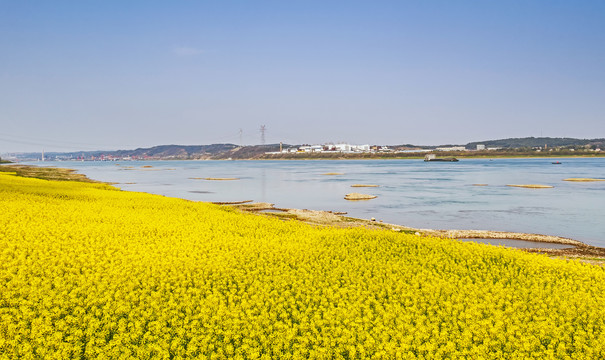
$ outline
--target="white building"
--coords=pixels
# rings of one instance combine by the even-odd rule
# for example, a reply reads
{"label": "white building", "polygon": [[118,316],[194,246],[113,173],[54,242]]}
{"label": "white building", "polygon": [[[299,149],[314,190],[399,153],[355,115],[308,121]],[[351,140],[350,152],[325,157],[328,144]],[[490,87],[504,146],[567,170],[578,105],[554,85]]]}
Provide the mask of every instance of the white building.
{"label": "white building", "polygon": [[435,149],[438,151],[466,151],[466,148],[463,146],[455,146],[453,147],[439,147]]}
{"label": "white building", "polygon": [[[374,149],[368,144],[360,145],[352,145],[344,143],[334,144],[312,145],[303,145],[297,148],[282,149],[282,153],[297,152],[302,152],[306,153],[311,152],[343,152],[347,153],[354,152],[370,152]],[[379,151],[393,151],[385,146],[383,146]]]}
{"label": "white building", "polygon": [[323,150],[323,146],[321,145],[303,145],[298,148],[298,152],[322,152]]}
{"label": "white building", "polygon": [[346,152],[350,152],[351,150],[351,145],[347,144],[336,144],[335,146],[335,150],[337,151]]}
{"label": "white building", "polygon": [[355,145],[351,146],[351,150],[353,151],[364,152],[369,152],[370,150],[370,145],[368,144],[364,144],[366,145]]}

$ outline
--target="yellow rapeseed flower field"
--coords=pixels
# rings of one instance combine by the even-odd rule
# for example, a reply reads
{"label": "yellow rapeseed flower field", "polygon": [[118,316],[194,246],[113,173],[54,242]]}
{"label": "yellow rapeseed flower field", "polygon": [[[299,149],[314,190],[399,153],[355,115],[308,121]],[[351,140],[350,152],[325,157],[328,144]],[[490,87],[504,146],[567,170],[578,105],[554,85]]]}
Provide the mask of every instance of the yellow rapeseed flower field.
{"label": "yellow rapeseed flower field", "polygon": [[600,267],[490,246],[376,230],[320,228],[296,222],[243,214],[229,208],[140,193],[124,192],[107,185],[22,178],[0,172],[0,359],[227,359],[600,359],[605,357],[605,270]]}

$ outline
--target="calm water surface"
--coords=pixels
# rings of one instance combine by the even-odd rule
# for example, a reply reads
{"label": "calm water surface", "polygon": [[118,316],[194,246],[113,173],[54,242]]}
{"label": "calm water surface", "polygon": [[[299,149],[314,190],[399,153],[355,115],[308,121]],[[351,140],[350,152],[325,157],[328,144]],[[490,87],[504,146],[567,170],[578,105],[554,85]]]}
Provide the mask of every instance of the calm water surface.
{"label": "calm water surface", "polygon": [[[572,238],[597,246],[605,246],[605,182],[574,183],[561,180],[571,177],[605,178],[605,158],[589,159],[465,159],[455,163],[414,160],[362,160],[224,161],[51,162],[33,164],[73,168],[94,179],[117,183],[122,190],[140,191],[198,201],[233,201],[250,200],[275,203],[277,207],[340,211],[347,212],[351,217],[366,218],[374,217],[386,222],[421,228],[497,230],[554,235]],[[353,202],[342,199],[349,192],[359,192],[379,196],[374,200]],[[538,184],[555,186],[549,189],[508,188],[506,184]],[[240,179],[232,181],[212,181],[197,179],[207,177],[234,177]],[[351,184],[377,184],[379,188],[351,188]],[[328,172],[338,172],[344,175],[321,175]],[[557,160],[563,164],[552,165]],[[476,187],[472,184],[488,184]]]}

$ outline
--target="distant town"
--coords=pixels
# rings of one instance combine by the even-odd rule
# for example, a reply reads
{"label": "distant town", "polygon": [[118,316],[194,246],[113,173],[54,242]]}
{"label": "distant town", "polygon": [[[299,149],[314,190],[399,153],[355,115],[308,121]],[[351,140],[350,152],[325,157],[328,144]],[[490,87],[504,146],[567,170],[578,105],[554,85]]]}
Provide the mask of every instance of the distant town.
{"label": "distant town", "polygon": [[[331,153],[391,153],[395,152],[406,153],[419,153],[437,151],[472,151],[463,146],[440,147],[430,148],[398,149],[393,149],[388,146],[378,145],[371,145],[367,144],[361,145],[356,145],[344,143],[338,144],[304,145],[293,147],[283,148],[283,144],[280,144],[280,150],[277,152],[266,152],[266,154],[297,153],[320,153],[324,152]],[[485,150],[491,151],[500,150],[502,147],[487,147],[483,144],[476,145],[476,150],[480,151]]]}
{"label": "distant town", "polygon": [[232,144],[192,145],[162,145],[149,148],[140,148],[132,150],[60,152],[48,152],[43,150],[39,152],[2,154],[1,159],[15,162],[26,161],[126,161],[149,160],[209,160],[264,159],[295,159],[310,158],[314,159],[382,158],[410,158],[423,157],[427,153],[441,153],[448,156],[467,157],[524,156],[605,156],[605,139],[543,138],[528,137],[474,142],[462,145],[419,146],[410,144],[400,145],[381,145],[337,143],[291,145],[281,143],[275,144],[245,146]]}

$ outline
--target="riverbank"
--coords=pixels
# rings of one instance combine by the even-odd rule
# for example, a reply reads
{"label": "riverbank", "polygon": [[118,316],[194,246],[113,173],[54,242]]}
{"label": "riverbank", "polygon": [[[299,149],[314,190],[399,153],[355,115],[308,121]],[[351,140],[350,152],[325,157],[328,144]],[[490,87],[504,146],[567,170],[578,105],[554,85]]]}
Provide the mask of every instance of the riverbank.
{"label": "riverbank", "polygon": [[[522,240],[542,243],[545,245],[535,248],[524,248],[520,250],[528,252],[543,253],[553,257],[565,257],[574,258],[597,264],[605,264],[605,248],[591,246],[573,239],[546,235],[525,233],[482,230],[440,230],[410,227],[396,224],[385,223],[378,220],[364,219],[349,217],[344,214],[326,211],[293,209],[279,209],[268,203],[252,203],[252,199],[240,202],[222,202],[217,204],[232,206],[242,211],[255,213],[282,219],[296,220],[313,225],[347,228],[357,227],[371,229],[385,229],[413,234],[453,239],[493,239]],[[89,182],[99,182],[77,173],[71,169],[13,164],[0,166],[0,171],[10,171],[15,172],[20,176],[37,178],[49,180],[59,180]],[[547,244],[558,244],[571,245],[565,249],[554,249]]]}
{"label": "riverbank", "polygon": [[247,160],[395,160],[408,159],[413,160],[424,159],[425,155],[430,154],[436,154],[441,157],[454,157],[460,159],[521,159],[526,158],[530,159],[539,158],[549,159],[556,158],[605,158],[605,152],[573,152],[569,151],[555,152],[527,152],[507,151],[503,152],[495,151],[434,151],[417,153],[412,152],[408,153],[395,152],[389,153],[350,153],[328,152],[304,153],[273,153],[256,156]]}
{"label": "riverbank", "polygon": [[[219,204],[236,208],[244,212],[253,213],[264,216],[274,217],[284,220],[294,220],[317,226],[327,226],[341,228],[352,228],[357,227],[374,230],[389,230],[417,235],[453,239],[499,239],[529,241],[543,243],[544,247],[530,248],[518,248],[520,250],[532,253],[546,254],[556,258],[571,258],[598,265],[605,265],[605,248],[588,245],[580,241],[568,238],[548,235],[513,232],[481,230],[442,230],[415,228],[394,224],[384,223],[379,220],[352,218],[341,214],[328,211],[301,209],[276,208],[270,203],[253,203],[246,201],[241,203],[217,203]],[[561,249],[549,247],[549,244],[556,244],[569,245],[569,247]]]}

